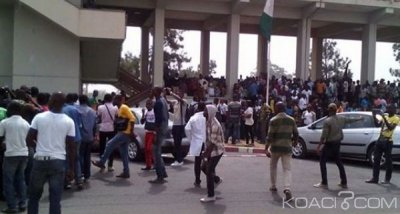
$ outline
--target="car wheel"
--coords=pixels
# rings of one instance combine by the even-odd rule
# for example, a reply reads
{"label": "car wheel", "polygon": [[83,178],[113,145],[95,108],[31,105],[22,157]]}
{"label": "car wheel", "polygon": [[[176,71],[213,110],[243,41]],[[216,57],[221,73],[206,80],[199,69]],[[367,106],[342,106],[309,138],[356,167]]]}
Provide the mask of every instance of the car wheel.
{"label": "car wheel", "polygon": [[301,139],[299,139],[297,143],[297,145],[292,147],[292,151],[293,157],[298,158],[304,158],[306,156],[307,152],[307,150],[305,142]]}
{"label": "car wheel", "polygon": [[[374,164],[374,160],[375,156],[374,153],[375,149],[375,145],[372,145],[370,149],[369,149],[367,154],[368,158],[368,160],[371,166],[375,165]],[[381,158],[380,165],[381,168],[385,166],[386,160],[385,156],[383,153]]]}
{"label": "car wheel", "polygon": [[139,142],[138,144],[137,140],[134,140],[130,142],[128,146],[128,154],[129,160],[134,161],[140,161],[142,158],[142,152],[140,151]]}

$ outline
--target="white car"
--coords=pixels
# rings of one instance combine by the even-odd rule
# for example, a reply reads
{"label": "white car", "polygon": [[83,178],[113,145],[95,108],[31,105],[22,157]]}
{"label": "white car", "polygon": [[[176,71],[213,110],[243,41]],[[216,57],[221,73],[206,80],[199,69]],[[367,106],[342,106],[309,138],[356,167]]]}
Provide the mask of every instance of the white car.
{"label": "white car", "polygon": [[[364,160],[368,160],[371,165],[373,162],[374,146],[380,135],[380,127],[375,127],[372,112],[344,112],[337,115],[348,118],[363,118],[363,120],[346,124],[343,130],[344,138],[341,143],[341,155],[344,157],[359,158]],[[297,146],[293,147],[293,156],[299,158],[304,158],[309,153],[316,153],[316,149],[320,141],[323,125],[326,117],[324,117],[311,124],[310,125],[298,128],[299,134],[299,138]],[[400,130],[397,126],[394,133],[393,140],[394,143],[392,152],[393,158],[400,157]],[[385,161],[384,154],[380,165],[383,165]]]}
{"label": "white car", "polygon": [[[142,117],[142,108],[131,108],[131,110],[134,114],[136,118],[136,123],[134,128],[134,132],[136,136],[135,138],[132,138],[131,142],[128,147],[128,153],[130,161],[135,161],[142,160],[144,156],[144,139],[145,135],[144,124],[139,124]],[[170,119],[168,126],[168,131],[169,129],[168,135],[166,139],[162,145],[162,153],[172,153],[174,156],[174,141],[171,134],[172,128],[172,122]],[[184,158],[188,154],[190,143],[187,138],[182,138],[182,155]]]}

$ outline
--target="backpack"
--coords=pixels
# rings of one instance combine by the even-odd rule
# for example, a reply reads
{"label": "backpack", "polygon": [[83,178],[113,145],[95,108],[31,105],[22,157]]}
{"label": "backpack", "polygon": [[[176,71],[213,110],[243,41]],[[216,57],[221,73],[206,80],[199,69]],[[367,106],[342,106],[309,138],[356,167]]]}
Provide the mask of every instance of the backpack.
{"label": "backpack", "polygon": [[197,103],[193,104],[188,105],[188,106],[185,113],[185,120],[186,124],[190,119],[192,115],[193,116],[195,114],[197,107]]}

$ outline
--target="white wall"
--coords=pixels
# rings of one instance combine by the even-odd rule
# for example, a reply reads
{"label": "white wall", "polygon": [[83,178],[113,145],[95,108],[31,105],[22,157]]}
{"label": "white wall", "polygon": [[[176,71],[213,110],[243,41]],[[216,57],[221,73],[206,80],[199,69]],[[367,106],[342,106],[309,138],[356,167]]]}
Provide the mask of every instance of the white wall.
{"label": "white wall", "polygon": [[12,83],[11,77],[12,73],[13,49],[13,16],[14,10],[12,5],[0,5],[0,86],[9,85],[9,87]]}
{"label": "white wall", "polygon": [[67,31],[35,12],[21,4],[15,12],[14,38],[13,79],[13,87],[15,88],[21,85],[36,86],[43,91],[52,92],[56,91],[73,92],[78,92],[80,88],[80,59],[79,38]]}

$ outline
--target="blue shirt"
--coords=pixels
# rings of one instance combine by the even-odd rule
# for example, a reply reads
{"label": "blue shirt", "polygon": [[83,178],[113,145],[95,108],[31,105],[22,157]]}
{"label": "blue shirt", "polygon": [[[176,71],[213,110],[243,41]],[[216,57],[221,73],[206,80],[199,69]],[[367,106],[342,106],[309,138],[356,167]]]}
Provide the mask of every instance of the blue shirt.
{"label": "blue shirt", "polygon": [[154,107],[155,121],[156,127],[168,129],[168,121],[169,117],[168,110],[168,106],[164,98],[160,97],[161,98],[157,98]]}
{"label": "blue shirt", "polygon": [[81,137],[83,142],[91,142],[94,140],[94,136],[96,128],[96,112],[90,107],[86,105],[79,105],[78,108],[79,114],[80,112],[82,122],[81,133]]}
{"label": "blue shirt", "polygon": [[81,132],[80,130],[82,126],[82,121],[81,116],[76,106],[68,104],[65,104],[63,108],[63,113],[70,117],[74,122],[75,126],[75,142],[80,142],[82,138],[81,136]]}
{"label": "blue shirt", "polygon": [[250,96],[256,96],[257,94],[258,89],[258,85],[256,83],[252,83],[249,87],[248,89]]}

